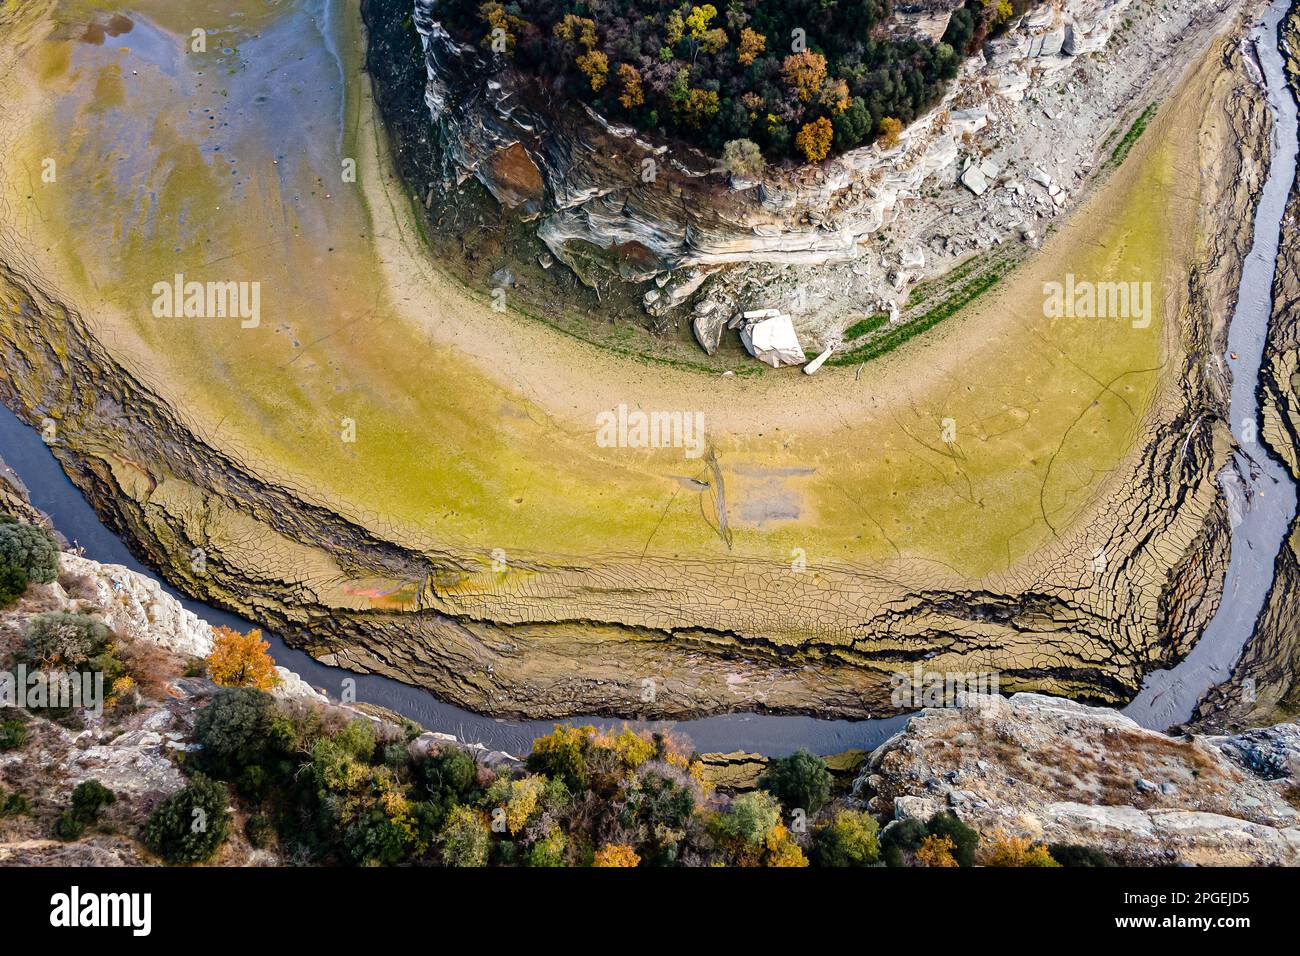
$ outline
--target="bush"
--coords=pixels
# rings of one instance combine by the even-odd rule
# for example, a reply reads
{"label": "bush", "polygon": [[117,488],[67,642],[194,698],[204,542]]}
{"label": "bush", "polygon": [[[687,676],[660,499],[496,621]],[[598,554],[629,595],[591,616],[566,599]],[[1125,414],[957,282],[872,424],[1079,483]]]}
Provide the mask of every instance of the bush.
{"label": "bush", "polygon": [[950,851],[959,866],[966,867],[974,866],[980,838],[978,832],[961,822],[953,813],[946,811],[934,815],[927,824],[927,831],[931,836],[950,839],[953,845]]}
{"label": "bush", "polygon": [[5,564],[0,564],[0,608],[6,607],[13,603],[24,594],[29,582],[25,570],[16,566]]}
{"label": "bush", "polygon": [[906,855],[918,851],[928,834],[924,823],[916,818],[892,822],[880,833],[879,841],[885,863],[891,867],[900,867],[906,865]]}
{"label": "bush", "polygon": [[992,867],[1034,867],[1057,868],[1061,865],[1051,855],[1045,845],[1033,843],[1028,837],[997,837],[985,854],[984,865]]}
{"label": "bush", "polygon": [[68,810],[61,813],[53,825],[52,833],[55,838],[64,841],[71,841],[79,839],[84,833],[86,826],[85,822],[77,819],[72,811]]}
{"label": "bush", "polygon": [[115,793],[96,780],[88,780],[74,787],[71,798],[71,813],[77,819],[87,824],[91,824],[97,821],[103,809],[115,803],[117,799]]}
{"label": "bush", "polygon": [[58,572],[58,543],[50,532],[43,528],[10,518],[0,516],[0,567],[20,569],[28,581],[44,584],[55,580]]}
{"label": "bush", "polygon": [[451,811],[439,837],[439,841],[444,865],[458,867],[482,867],[487,865],[491,839],[488,823],[481,812],[462,806],[457,806]]}
{"label": "bush", "polygon": [[734,799],[728,812],[722,817],[720,824],[724,833],[737,841],[750,847],[758,847],[764,844],[768,837],[780,824],[781,819],[780,806],[770,793],[760,790],[744,794]]}
{"label": "bush", "polygon": [[273,844],[275,840],[275,829],[272,823],[266,816],[259,814],[252,814],[245,823],[245,835],[251,845],[256,848],[265,848]]}
{"label": "bush", "polygon": [[[27,662],[43,668],[76,670],[97,664],[108,664],[103,658],[112,636],[111,632],[101,619],[85,614],[64,612],[49,612],[35,615],[28,622],[24,650],[24,656]],[[116,670],[115,678],[120,672],[120,666],[105,668],[106,683],[110,682],[110,672]]]}
{"label": "bush", "polygon": [[1055,843],[1049,845],[1048,850],[1053,859],[1063,867],[1112,867],[1116,864],[1109,855],[1097,848],[1083,845]]}
{"label": "bush", "polygon": [[188,785],[159,804],[147,818],[142,836],[146,846],[172,864],[189,864],[203,862],[211,858],[225,841],[228,835],[230,816],[227,807],[229,796],[224,785],[199,773],[193,777]]}
{"label": "bush", "polygon": [[880,848],[878,840],[878,824],[868,813],[846,809],[838,812],[830,822],[819,827],[814,832],[814,860],[818,865],[826,867],[854,867],[869,866],[877,863],[880,857]]}
{"label": "bush", "polygon": [[17,749],[25,745],[28,740],[28,731],[22,720],[11,719],[0,722],[0,751]]}
{"label": "bush", "polygon": [[0,790],[0,817],[24,815],[30,812],[30,801],[21,794]]}
{"label": "bush", "polygon": [[268,694],[256,688],[222,688],[198,715],[195,724],[195,740],[203,746],[198,760],[209,774],[228,780],[236,780],[246,767],[263,763],[273,743],[272,732],[276,701]]}
{"label": "bush", "polygon": [[793,755],[772,761],[760,777],[758,783],[759,787],[775,795],[788,812],[801,808],[809,815],[814,814],[829,801],[832,783],[832,779],[823,760],[801,748]]}

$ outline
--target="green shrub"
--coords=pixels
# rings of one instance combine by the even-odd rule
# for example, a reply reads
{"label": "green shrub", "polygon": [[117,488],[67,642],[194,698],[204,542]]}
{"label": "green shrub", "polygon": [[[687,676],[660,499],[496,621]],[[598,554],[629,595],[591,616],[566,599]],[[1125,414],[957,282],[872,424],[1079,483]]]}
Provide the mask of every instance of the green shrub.
{"label": "green shrub", "polygon": [[928,833],[925,824],[921,821],[914,818],[890,823],[879,835],[879,842],[885,862],[889,867],[900,867],[905,865],[905,853],[914,853],[921,845]]}
{"label": "green shrub", "polygon": [[117,797],[111,790],[96,780],[88,780],[74,787],[71,798],[71,813],[78,820],[91,825],[97,821],[102,810],[116,802]]}
{"label": "green shrub", "polygon": [[266,816],[259,814],[252,814],[245,823],[245,834],[250,844],[256,848],[264,848],[273,844],[275,837],[275,829],[273,824]]}
{"label": "green shrub", "polygon": [[757,847],[764,843],[767,837],[781,822],[780,806],[773,795],[762,790],[744,794],[734,799],[728,811],[719,822],[724,834],[751,847]]}
{"label": "green shrub", "polygon": [[24,815],[30,812],[30,803],[26,797],[20,794],[6,791],[0,789],[0,817]]}
{"label": "green shrub", "polygon": [[58,543],[50,532],[43,528],[6,517],[0,517],[0,567],[21,569],[28,581],[44,584],[54,581],[58,572]]}
{"label": "green shrub", "polygon": [[86,823],[75,816],[71,810],[66,810],[61,813],[54,823],[52,831],[55,838],[64,841],[72,841],[78,839],[83,835],[86,828]]}
{"label": "green shrub", "polygon": [[[271,695],[254,688],[232,687],[220,689],[209,705],[197,715],[195,726],[195,740],[203,746],[199,761],[208,773],[219,778],[233,780],[238,779],[245,769],[257,765],[259,773],[265,773],[260,766],[273,743],[272,728],[276,701]],[[258,791],[254,789],[247,792],[254,796]]]}
{"label": "green shrub", "polygon": [[25,592],[29,582],[25,570],[16,566],[5,564],[0,564],[0,608],[7,607],[16,601]]}
{"label": "green shrub", "polygon": [[0,751],[17,749],[25,745],[28,740],[28,732],[24,723],[17,719],[11,719],[0,722]]}
{"label": "green shrub", "polygon": [[814,830],[813,860],[822,867],[860,867],[874,865],[880,859],[880,846],[878,840],[878,824],[868,813],[846,809],[838,812],[830,822]]}
{"label": "green shrub", "polygon": [[230,815],[227,807],[229,796],[224,785],[199,773],[181,790],[166,799],[155,808],[146,821],[142,837],[145,845],[172,864],[188,864],[202,862],[211,858],[225,841],[228,835]]}
{"label": "green shrub", "polygon": [[[41,667],[75,669],[89,668],[105,670],[104,664],[109,663],[104,653],[112,637],[110,629],[99,618],[84,614],[65,612],[49,612],[35,615],[28,620],[24,650],[24,656],[27,662]],[[110,684],[109,674],[105,673],[105,685]]]}
{"label": "green shrub", "polygon": [[1052,858],[1063,867],[1112,867],[1116,864],[1109,855],[1097,848],[1083,845],[1055,843],[1049,845],[1048,849]]}
{"label": "green shrub", "polygon": [[801,748],[793,755],[771,761],[759,779],[758,785],[778,798],[787,811],[802,809],[809,815],[814,814],[830,800],[832,780],[824,760]]}

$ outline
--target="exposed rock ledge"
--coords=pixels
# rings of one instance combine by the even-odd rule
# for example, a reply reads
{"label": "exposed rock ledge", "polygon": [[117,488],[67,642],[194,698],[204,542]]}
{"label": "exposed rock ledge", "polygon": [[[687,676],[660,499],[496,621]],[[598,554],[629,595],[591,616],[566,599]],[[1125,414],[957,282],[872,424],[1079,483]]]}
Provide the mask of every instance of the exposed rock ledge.
{"label": "exposed rock ledge", "polygon": [[1033,694],[1016,694],[1008,699],[970,694],[960,708],[924,710],[900,733],[872,753],[854,791],[874,812],[899,819],[924,818],[947,808],[984,834],[999,832],[1040,841],[1089,845],[1127,863],[1153,865],[1300,865],[1300,811],[1296,807],[1300,769],[1300,725],[1290,723],[1231,737],[1188,736],[1173,738],[1143,728],[1117,712]]}
{"label": "exposed rock ledge", "polygon": [[[919,195],[923,182],[945,169],[956,175],[960,151],[989,123],[994,100],[1018,102],[1082,57],[1104,48],[1132,0],[1053,0],[1020,18],[1011,29],[969,60],[941,103],[905,130],[897,147],[864,146],[818,166],[770,167],[760,181],[722,180],[710,159],[697,151],[648,141],[631,128],[614,125],[588,108],[557,109],[539,85],[474,47],[458,44],[437,20],[435,0],[415,0],[414,21],[425,45],[427,77],[426,100],[443,143],[446,171],[460,178],[475,175],[502,204],[538,221],[538,234],[556,256],[587,278],[595,265],[639,281],[678,267],[710,268],[735,263],[819,264],[849,260],[863,254],[862,243],[894,218],[899,203]],[[940,36],[961,0],[901,4],[893,26],[897,32]],[[645,160],[656,162],[654,182],[642,181]]]}

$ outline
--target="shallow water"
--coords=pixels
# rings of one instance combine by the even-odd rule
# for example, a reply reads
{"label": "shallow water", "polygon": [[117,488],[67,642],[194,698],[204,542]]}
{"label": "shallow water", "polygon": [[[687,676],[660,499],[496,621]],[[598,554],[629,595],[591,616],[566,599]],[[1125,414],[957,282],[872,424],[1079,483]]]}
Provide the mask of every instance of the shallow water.
{"label": "shallow water", "polygon": [[1223,600],[1213,620],[1189,655],[1174,668],[1149,674],[1139,695],[1123,712],[1146,726],[1163,729],[1190,719],[1198,702],[1208,690],[1227,679],[1253,629],[1272,585],[1275,561],[1296,510],[1296,488],[1286,469],[1259,443],[1258,377],[1272,306],[1272,292],[1281,223],[1295,176],[1298,141],[1296,104],[1287,85],[1278,44],[1278,25],[1290,6],[1287,0],[1276,0],[1254,35],[1275,121],[1272,162],[1256,213],[1254,243],[1244,266],[1239,298],[1229,331],[1229,352],[1238,354],[1236,362],[1225,356],[1233,375],[1230,414],[1232,431],[1241,445],[1233,470],[1220,475],[1220,484],[1228,501],[1232,525],[1231,554]]}

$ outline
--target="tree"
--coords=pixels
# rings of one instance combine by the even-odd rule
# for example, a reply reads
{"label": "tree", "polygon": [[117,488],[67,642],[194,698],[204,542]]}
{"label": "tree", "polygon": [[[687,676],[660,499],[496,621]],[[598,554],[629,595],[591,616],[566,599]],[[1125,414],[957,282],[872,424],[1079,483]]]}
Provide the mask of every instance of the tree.
{"label": "tree", "polygon": [[597,50],[593,50],[581,55],[576,58],[577,65],[588,78],[592,91],[598,91],[604,87],[608,77],[608,59],[606,54]]}
{"label": "tree", "polygon": [[573,14],[567,14],[553,26],[553,35],[558,39],[567,43],[577,43],[590,51],[598,45],[597,25],[593,20],[577,16]]}
{"label": "tree", "polygon": [[992,843],[984,857],[984,865],[992,867],[1031,867],[1058,868],[1062,865],[1055,860],[1045,845],[1033,843],[1028,837],[998,836]]}
{"label": "tree", "polygon": [[954,868],[959,865],[953,855],[954,845],[950,837],[930,834],[925,837],[916,852],[916,861],[919,866],[930,867]]}
{"label": "tree", "polygon": [[216,626],[214,630],[214,641],[212,650],[206,659],[206,665],[209,678],[219,686],[240,687],[252,687],[262,690],[268,690],[280,683],[273,660],[269,654],[269,643],[261,638],[261,631],[255,628],[245,635],[224,626]]}
{"label": "tree", "polygon": [[21,569],[27,581],[44,584],[54,581],[58,573],[58,545],[52,534],[44,528],[7,517],[0,517],[0,568],[12,568]]}
{"label": "tree", "polygon": [[621,82],[623,91],[619,98],[620,103],[626,110],[631,110],[644,104],[645,99],[641,72],[629,64],[623,63],[618,65],[618,75]]}
{"label": "tree", "polygon": [[838,812],[830,822],[819,827],[814,832],[814,860],[818,865],[826,867],[859,867],[873,865],[879,860],[878,823],[866,812],[845,809]]}
{"label": "tree", "polygon": [[690,126],[698,128],[717,115],[719,107],[719,97],[716,91],[693,88],[688,91],[683,107],[683,111],[686,121]]}
{"label": "tree", "polygon": [[943,811],[931,817],[926,826],[927,832],[932,835],[940,837],[947,837],[953,844],[951,851],[958,864],[963,867],[974,866],[980,839],[979,834],[972,828],[963,823],[956,815],[949,811]]}
{"label": "tree", "polygon": [[213,775],[226,779],[235,779],[247,766],[264,764],[273,745],[273,720],[276,708],[274,699],[263,691],[250,687],[227,687],[219,691],[208,705],[200,711],[195,721],[195,739],[203,748],[198,755],[200,762]]}
{"label": "tree", "polygon": [[758,56],[766,50],[766,36],[748,27],[741,29],[739,48],[737,55],[738,62],[747,66],[752,64]]}
{"label": "tree", "polygon": [[786,81],[794,90],[801,101],[806,103],[811,101],[821,89],[827,75],[827,64],[824,55],[811,51],[804,51],[800,53],[788,55],[783,62],[783,75]]}
{"label": "tree", "polygon": [[482,867],[487,865],[491,836],[487,821],[481,812],[465,806],[458,806],[452,810],[439,836],[439,842],[444,863],[448,866],[463,867]]}
{"label": "tree", "polygon": [[596,867],[635,867],[639,865],[640,858],[632,846],[625,844],[611,844],[604,845],[596,852],[592,865]]}
{"label": "tree", "polygon": [[766,163],[757,144],[747,139],[736,139],[724,144],[721,161],[721,168],[728,173],[739,178],[751,179],[759,177],[766,167]]}
{"label": "tree", "polygon": [[903,124],[898,119],[888,116],[881,119],[879,126],[879,137],[882,148],[891,149],[899,145]]}
{"label": "tree", "polygon": [[801,748],[793,755],[772,761],[758,780],[759,787],[770,792],[778,798],[787,811],[802,809],[809,815],[814,814],[829,801],[832,781],[824,760]]}
{"label": "tree", "polygon": [[766,791],[760,790],[744,794],[733,800],[730,808],[720,822],[724,833],[743,844],[752,847],[761,847],[765,844],[770,833],[780,825],[781,816],[780,807],[774,797]]}
{"label": "tree", "polygon": [[819,117],[813,121],[804,125],[795,137],[795,143],[809,162],[821,162],[829,153],[835,131],[830,121],[824,117]]}
{"label": "tree", "polygon": [[230,814],[227,806],[229,799],[225,786],[199,773],[193,777],[188,785],[159,804],[148,817],[143,830],[143,841],[148,848],[172,864],[192,864],[209,860],[226,840],[229,829]]}

